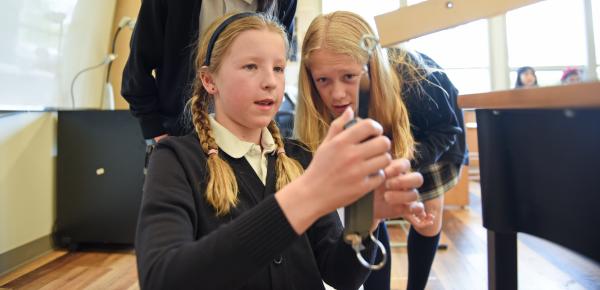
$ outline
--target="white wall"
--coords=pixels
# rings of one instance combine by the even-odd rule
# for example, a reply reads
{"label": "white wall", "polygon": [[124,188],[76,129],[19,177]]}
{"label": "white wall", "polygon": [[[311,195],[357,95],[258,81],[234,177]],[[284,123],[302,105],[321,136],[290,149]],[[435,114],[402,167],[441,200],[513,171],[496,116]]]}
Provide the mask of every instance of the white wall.
{"label": "white wall", "polygon": [[[115,0],[3,0],[0,7],[0,71],[0,105],[24,106],[71,107],[70,84],[76,73],[85,68],[102,62],[109,49],[109,44],[112,39],[111,33],[116,4]],[[84,74],[77,81],[75,91],[78,107],[99,107],[106,70],[106,66]]]}
{"label": "white wall", "polygon": [[[0,6],[0,109],[9,109],[46,107],[71,108],[70,85],[75,74],[84,68],[100,63],[108,52],[112,36],[112,28],[117,0],[2,0]],[[55,187],[56,171],[55,167],[56,121],[55,114],[46,112],[5,114],[0,112],[0,255],[51,234],[55,216]],[[107,67],[103,67],[81,75],[75,86],[77,108],[98,108]]]}
{"label": "white wall", "polygon": [[55,217],[54,209],[55,199],[55,166],[56,120],[52,113],[18,113],[9,115],[0,114],[0,254],[4,253],[13,249],[50,234]]}

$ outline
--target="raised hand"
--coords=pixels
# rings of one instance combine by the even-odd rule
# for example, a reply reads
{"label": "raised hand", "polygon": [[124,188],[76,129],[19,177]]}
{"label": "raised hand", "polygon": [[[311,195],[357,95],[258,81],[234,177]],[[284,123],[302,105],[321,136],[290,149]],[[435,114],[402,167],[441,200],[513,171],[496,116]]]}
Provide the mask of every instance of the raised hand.
{"label": "raised hand", "polygon": [[410,162],[404,158],[394,160],[383,170],[386,178],[385,183],[380,186],[375,190],[374,203],[374,218],[377,219],[402,217],[409,218],[416,223],[425,225],[432,222],[433,217],[425,212],[422,203],[417,202],[418,196],[417,188],[421,186],[423,182],[422,174],[415,172],[410,172]]}
{"label": "raised hand", "polygon": [[333,121],[325,139],[315,152],[313,159],[302,178],[307,178],[317,191],[322,192],[322,202],[327,205],[326,212],[330,212],[336,208],[345,206],[355,201],[366,193],[381,185],[385,177],[377,173],[391,163],[391,157],[388,153],[391,145],[390,140],[382,135],[383,129],[380,124],[370,119],[358,121],[355,125],[345,130],[343,128],[344,124],[351,120],[353,113],[349,108],[345,113]]}
{"label": "raised hand", "polygon": [[349,108],[339,117],[333,121],[325,139],[315,152],[311,163],[304,174],[280,191],[276,196],[289,221],[298,233],[302,232],[318,218],[338,208],[343,207],[357,200],[365,194],[384,184],[385,176],[377,173],[390,165],[391,159],[389,152],[391,145],[390,140],[383,135],[383,129],[380,124],[370,119],[358,121],[355,125],[345,130],[343,126],[353,118],[353,111]]}
{"label": "raised hand", "polygon": [[402,217],[405,219],[415,228],[422,228],[433,225],[434,220],[435,216],[431,213],[427,213],[424,206],[422,202],[418,201],[414,201],[408,205],[408,212]]}

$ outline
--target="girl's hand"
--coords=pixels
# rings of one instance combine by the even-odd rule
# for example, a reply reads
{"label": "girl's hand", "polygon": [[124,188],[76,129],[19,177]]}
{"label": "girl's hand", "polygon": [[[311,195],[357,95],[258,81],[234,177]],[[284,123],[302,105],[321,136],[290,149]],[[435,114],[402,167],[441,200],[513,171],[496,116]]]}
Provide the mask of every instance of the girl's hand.
{"label": "girl's hand", "polygon": [[425,208],[422,202],[413,202],[408,205],[408,212],[402,217],[405,219],[415,228],[422,228],[427,227],[433,225],[434,220],[435,216],[433,214],[425,212]]}
{"label": "girl's hand", "polygon": [[340,117],[333,121],[326,137],[315,153],[312,161],[305,173],[298,181],[304,181],[308,189],[316,193],[314,197],[319,202],[323,209],[323,214],[327,213],[356,201],[366,193],[373,190],[382,184],[385,177],[378,173],[390,164],[392,158],[388,152],[391,146],[390,140],[383,135],[383,129],[380,124],[370,119],[358,121],[355,125],[345,130],[343,126],[353,118],[353,112],[349,107]]}
{"label": "girl's hand", "polygon": [[275,196],[288,220],[298,234],[302,233],[315,221],[322,216],[357,200],[365,194],[373,190],[382,184],[386,178],[380,172],[390,164],[392,158],[388,153],[391,146],[390,140],[382,135],[383,129],[380,124],[372,120],[362,120],[346,130],[342,127],[353,118],[353,111],[349,108],[340,117],[333,121],[325,139],[315,152],[311,163],[302,175],[279,191]]}
{"label": "girl's hand", "polygon": [[377,219],[402,217],[406,217],[410,216],[415,222],[428,223],[432,221],[432,216],[426,214],[421,203],[417,202],[418,195],[417,188],[421,186],[423,182],[423,178],[421,174],[417,172],[410,172],[410,162],[404,158],[392,160],[390,165],[386,167],[384,171],[386,178],[385,183],[378,187],[374,193],[374,218]]}

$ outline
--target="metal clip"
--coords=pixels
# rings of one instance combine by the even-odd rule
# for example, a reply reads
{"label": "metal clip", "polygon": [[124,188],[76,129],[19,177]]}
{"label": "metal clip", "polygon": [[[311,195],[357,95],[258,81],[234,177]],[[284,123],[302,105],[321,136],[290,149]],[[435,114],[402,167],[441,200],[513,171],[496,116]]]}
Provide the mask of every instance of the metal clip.
{"label": "metal clip", "polygon": [[362,49],[367,52],[370,57],[373,52],[374,52],[379,42],[379,40],[376,36],[367,34],[362,36],[359,44]]}
{"label": "metal clip", "polygon": [[382,253],[382,257],[381,261],[377,264],[371,264],[364,258],[360,252],[365,249],[364,245],[362,244],[362,240],[360,235],[356,234],[350,234],[345,236],[346,241],[348,241],[351,245],[356,254],[357,259],[358,259],[362,266],[371,270],[378,270],[382,268],[387,263],[388,254],[383,244],[378,240],[371,234],[369,235],[371,240],[376,244]]}

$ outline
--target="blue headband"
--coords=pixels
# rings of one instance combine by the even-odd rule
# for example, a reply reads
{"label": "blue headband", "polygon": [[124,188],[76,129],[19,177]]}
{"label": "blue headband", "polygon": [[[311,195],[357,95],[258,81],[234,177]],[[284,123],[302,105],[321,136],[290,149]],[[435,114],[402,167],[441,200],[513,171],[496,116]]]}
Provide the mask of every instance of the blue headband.
{"label": "blue headband", "polygon": [[205,66],[209,66],[213,48],[215,43],[219,36],[226,27],[231,23],[236,20],[247,17],[252,16],[258,15],[258,13],[252,12],[245,12],[241,13],[235,14],[228,18],[220,24],[214,32],[211,37],[208,45],[207,52],[203,65]]}

